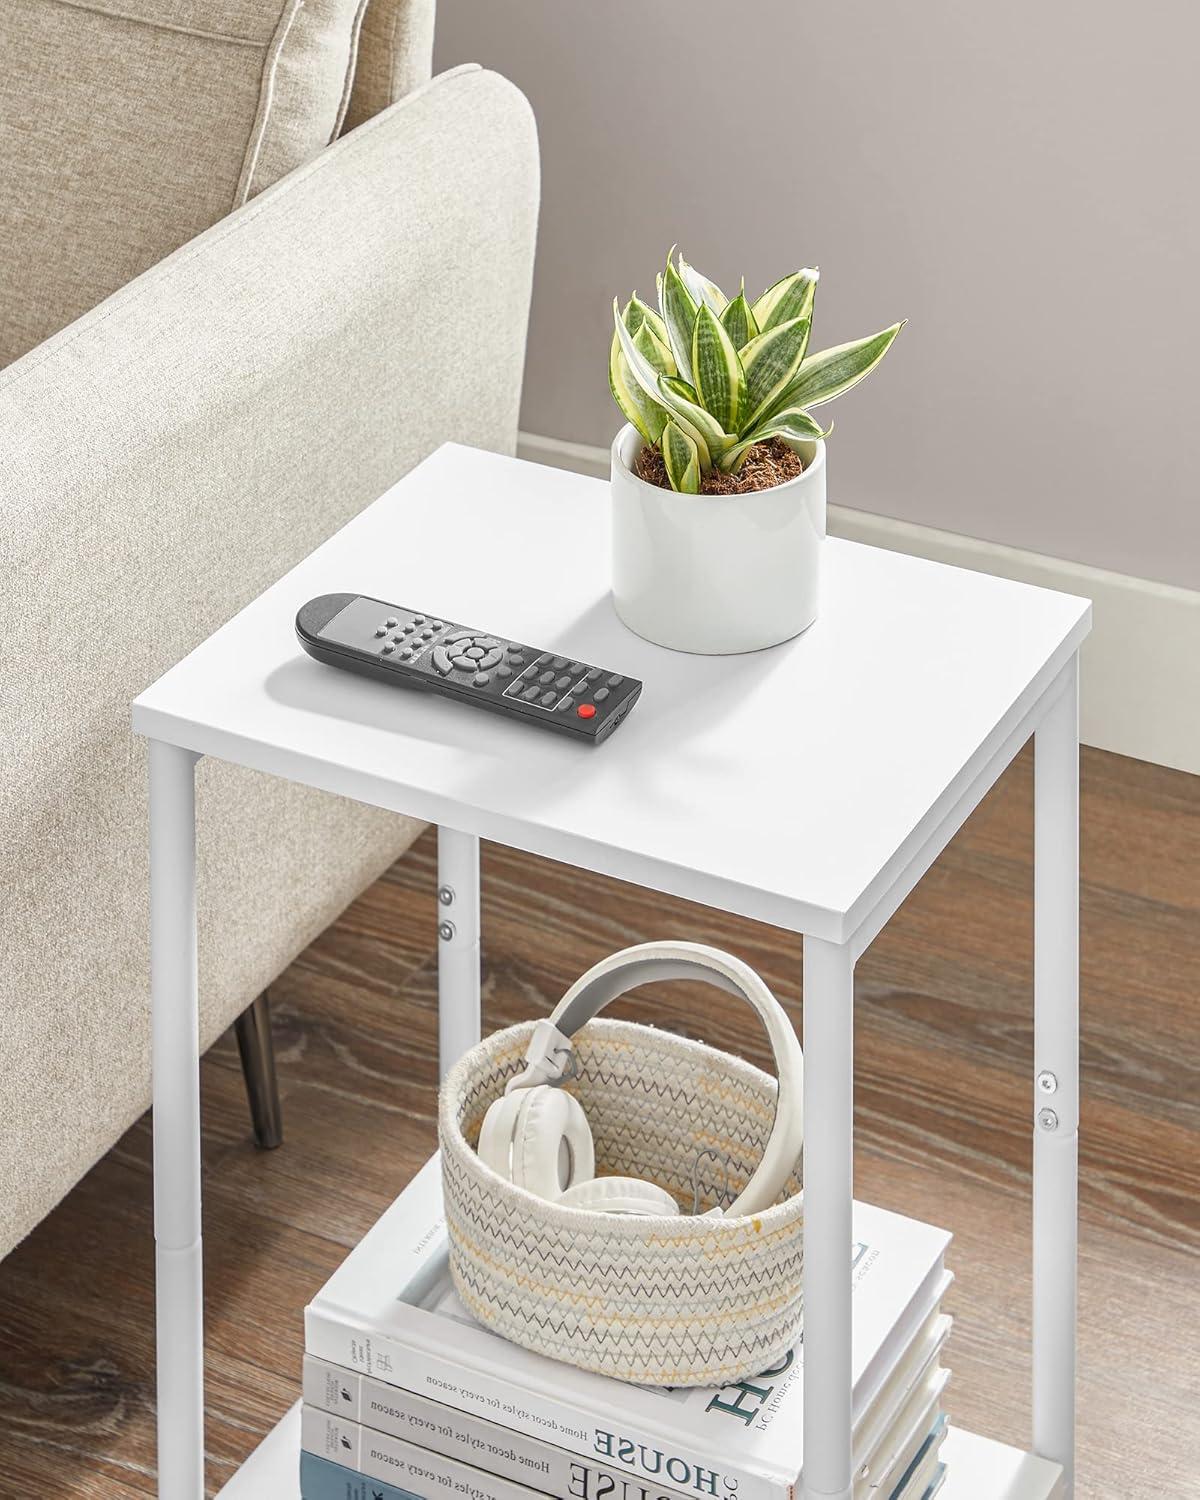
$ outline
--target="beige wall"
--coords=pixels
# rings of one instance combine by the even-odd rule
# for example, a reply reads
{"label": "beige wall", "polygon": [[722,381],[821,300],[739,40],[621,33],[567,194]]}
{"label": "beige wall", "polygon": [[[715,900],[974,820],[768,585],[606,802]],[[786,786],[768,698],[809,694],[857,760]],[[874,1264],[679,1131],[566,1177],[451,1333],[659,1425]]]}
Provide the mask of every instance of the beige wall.
{"label": "beige wall", "polygon": [[1184,586],[1200,587],[1200,389],[1194,352],[1200,335],[1200,161],[1195,63],[1200,51],[1200,9],[1182,0],[968,3],[961,0],[836,0],[820,6],[765,0],[733,6],[710,0],[439,0],[438,67],[473,58],[509,74],[532,99],[540,123],[544,176],[540,245],[522,423],[526,430],[583,443],[607,444],[617,421],[604,374],[612,294],[653,290],[654,273],[673,239],[699,267],[728,284],[743,273],[752,289],[805,262],[823,267],[815,338],[832,344],[906,316],[911,320],[882,369],[835,408],[830,498],[857,507]]}

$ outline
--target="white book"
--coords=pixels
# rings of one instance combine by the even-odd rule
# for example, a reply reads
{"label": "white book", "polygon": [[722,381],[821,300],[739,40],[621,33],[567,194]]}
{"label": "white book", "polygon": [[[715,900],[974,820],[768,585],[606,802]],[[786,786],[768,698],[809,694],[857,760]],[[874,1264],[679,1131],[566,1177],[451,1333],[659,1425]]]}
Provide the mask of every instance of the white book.
{"label": "white book", "polygon": [[[942,1403],[950,1373],[937,1365],[925,1375],[903,1404],[871,1459],[857,1470],[854,1485],[854,1500],[887,1500],[897,1489],[926,1443],[935,1426],[944,1414]],[[924,1494],[924,1485],[918,1494]]]}
{"label": "white book", "polygon": [[[555,1495],[598,1500],[688,1500],[683,1491],[644,1482],[604,1464],[374,1378],[307,1355],[303,1367],[303,1401],[311,1407],[461,1461],[493,1475]],[[896,1446],[909,1436],[907,1418],[916,1392],[934,1371],[952,1319],[936,1312],[930,1316],[856,1432],[856,1468],[873,1476],[894,1470]]]}
{"label": "white book", "polygon": [[444,1494],[469,1496],[471,1500],[539,1500],[549,1492],[534,1490],[482,1472],[461,1462],[329,1414],[312,1407],[303,1406],[301,1422],[301,1450],[354,1471],[369,1479],[381,1480],[407,1494],[428,1498]]}
{"label": "white book", "polygon": [[[446,1492],[481,1500],[543,1500],[547,1496],[573,1500],[646,1500],[660,1491],[629,1474],[585,1475],[582,1460],[561,1486],[545,1478],[540,1489],[529,1488],[393,1436],[305,1404],[302,1411],[302,1472],[305,1500],[336,1500],[362,1493],[376,1500],[432,1500]],[[922,1385],[919,1401],[903,1414],[904,1435],[899,1420],[888,1438],[892,1457],[875,1479],[861,1474],[855,1480],[852,1500],[924,1500],[945,1428],[939,1403],[948,1372],[937,1370]],[[358,1480],[368,1481],[364,1491]]]}
{"label": "white book", "polygon": [[[476,1324],[457,1300],[450,1280],[439,1161],[435,1155],[358,1245],[306,1310],[306,1353],[410,1391],[647,1481],[715,1500],[796,1500],[802,1463],[802,1344],[787,1354],[772,1371],[722,1388],[668,1390],[631,1385],[584,1371],[517,1347]],[[945,1231],[864,1204],[854,1204],[852,1372],[855,1422],[861,1420],[943,1295],[949,1280],[942,1261],[951,1236]]]}
{"label": "white book", "polygon": [[645,1487],[628,1473],[392,1385],[306,1354],[303,1369],[303,1399],[306,1405],[474,1466],[496,1476],[555,1496],[603,1497],[607,1500],[689,1500],[681,1491],[659,1486]]}

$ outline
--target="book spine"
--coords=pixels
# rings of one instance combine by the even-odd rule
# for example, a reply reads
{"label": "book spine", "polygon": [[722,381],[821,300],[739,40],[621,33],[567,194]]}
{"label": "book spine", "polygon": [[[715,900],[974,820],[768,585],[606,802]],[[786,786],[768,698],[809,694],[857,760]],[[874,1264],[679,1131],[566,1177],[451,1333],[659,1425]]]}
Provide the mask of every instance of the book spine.
{"label": "book spine", "polygon": [[380,1480],[419,1500],[436,1500],[447,1493],[466,1497],[470,1500],[540,1500],[547,1492],[510,1482],[404,1441],[306,1406],[302,1408],[301,1441],[302,1451],[340,1464],[370,1481]]}
{"label": "book spine", "polygon": [[577,1500],[692,1500],[679,1490],[658,1486],[541,1440],[525,1435],[382,1381],[306,1355],[303,1372],[303,1398],[310,1406],[480,1468],[493,1475]]}
{"label": "book spine", "polygon": [[332,1461],[303,1451],[300,1458],[300,1488],[302,1500],[425,1500],[421,1497],[382,1481],[371,1481],[365,1476]]}
{"label": "book spine", "polygon": [[464,1365],[452,1357],[381,1334],[347,1318],[336,1317],[312,1305],[305,1314],[306,1353],[494,1423],[523,1436],[544,1439],[551,1434],[558,1445],[581,1458],[630,1474],[649,1485],[665,1479],[675,1490],[707,1500],[794,1500],[795,1484],[736,1465],[727,1466],[712,1455],[685,1454],[669,1448],[649,1430],[623,1420],[619,1432],[560,1400],[515,1390],[511,1381]]}

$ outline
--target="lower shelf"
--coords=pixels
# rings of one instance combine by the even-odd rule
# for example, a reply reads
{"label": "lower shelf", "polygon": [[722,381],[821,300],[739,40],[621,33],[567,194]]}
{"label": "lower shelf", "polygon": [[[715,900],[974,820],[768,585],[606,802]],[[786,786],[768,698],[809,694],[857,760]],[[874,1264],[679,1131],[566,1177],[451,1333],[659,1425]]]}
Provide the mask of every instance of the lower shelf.
{"label": "lower shelf", "polygon": [[1062,1471],[1060,1465],[952,1426],[943,1445],[942,1456],[947,1465],[947,1476],[939,1500],[1057,1500],[1061,1492]]}
{"label": "lower shelf", "polygon": [[[947,1478],[938,1500],[1057,1500],[1061,1486],[1060,1466],[959,1429],[951,1429],[942,1452],[948,1466]],[[300,1404],[295,1405],[220,1492],[217,1500],[300,1500],[298,1476],[299,1458]]]}

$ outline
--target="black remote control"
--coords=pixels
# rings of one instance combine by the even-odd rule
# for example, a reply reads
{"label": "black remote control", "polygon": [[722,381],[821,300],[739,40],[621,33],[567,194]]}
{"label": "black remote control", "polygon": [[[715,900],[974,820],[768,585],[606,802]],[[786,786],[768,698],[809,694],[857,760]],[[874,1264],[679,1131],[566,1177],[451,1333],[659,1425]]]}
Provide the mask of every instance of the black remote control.
{"label": "black remote control", "polygon": [[449,697],[567,734],[579,741],[597,744],[609,736],[637,701],[642,682],[564,656],[362,595],[330,593],[307,602],[296,615],[296,632],[303,649],[319,661],[405,687],[432,690]]}

